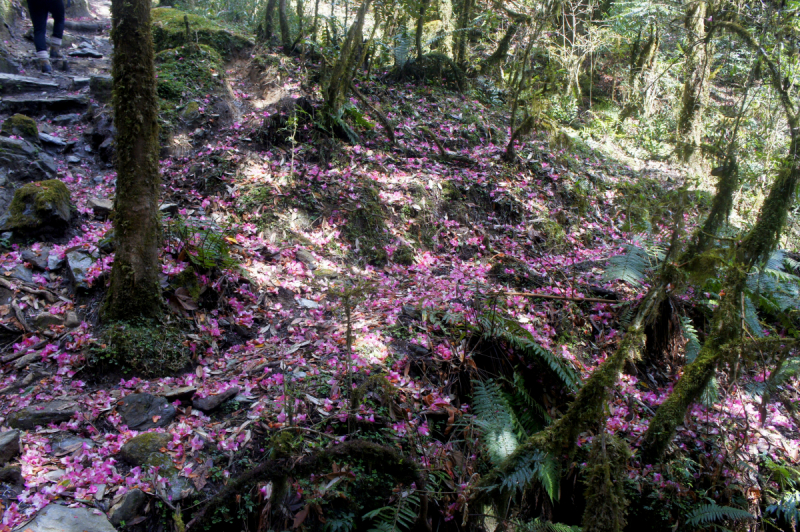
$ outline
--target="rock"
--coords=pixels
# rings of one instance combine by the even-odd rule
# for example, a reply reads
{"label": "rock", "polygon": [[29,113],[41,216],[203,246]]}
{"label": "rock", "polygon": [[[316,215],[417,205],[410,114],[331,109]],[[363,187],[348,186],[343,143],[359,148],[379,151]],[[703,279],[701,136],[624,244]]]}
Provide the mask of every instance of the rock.
{"label": "rock", "polygon": [[197,398],[193,399],[192,404],[193,408],[198,409],[205,412],[213,410],[229,399],[233,398],[239,393],[240,389],[238,386],[234,386],[219,394],[209,396],[202,398]]}
{"label": "rock", "polygon": [[166,391],[162,394],[168,401],[172,402],[178,400],[185,400],[189,399],[196,393],[197,389],[196,387],[186,386],[188,387],[182,387]]}
{"label": "rock", "polygon": [[34,318],[34,325],[37,329],[42,330],[47,330],[50,326],[57,325],[64,325],[64,319],[62,316],[45,313],[41,313]]}
{"label": "rock", "polygon": [[58,270],[64,266],[65,262],[65,258],[60,257],[58,253],[52,252],[47,256],[47,269],[50,271],[54,271]]}
{"label": "rock", "polygon": [[28,141],[21,139],[13,139],[6,137],[0,137],[0,168],[8,170],[8,178],[17,181],[41,180],[43,176],[55,176],[57,167],[52,157],[37,148]]}
{"label": "rock", "polygon": [[2,133],[7,136],[16,135],[30,142],[37,142],[39,139],[39,132],[35,120],[23,114],[15,114],[4,121],[2,125]]}
{"label": "rock", "polygon": [[23,486],[23,480],[21,474],[21,468],[18,466],[4,466],[0,471],[0,482],[7,484]]}
{"label": "rock", "polygon": [[0,93],[7,94],[13,93],[32,92],[55,91],[59,89],[58,83],[38,78],[29,77],[18,75],[4,73],[0,73]]}
{"label": "rock", "polygon": [[82,321],[75,311],[67,312],[65,323],[64,322],[65,327],[72,329],[81,325]]}
{"label": "rock", "polygon": [[104,102],[108,102],[111,100],[113,85],[113,80],[111,76],[101,75],[92,75],[89,82],[90,92],[97,101]]}
{"label": "rock", "polygon": [[310,309],[316,309],[320,307],[320,304],[312,300],[310,300],[303,298],[298,299],[298,301],[299,307]]}
{"label": "rock", "polygon": [[103,514],[97,510],[86,508],[71,508],[52,503],[40,511],[32,521],[15,530],[17,532],[116,532],[115,528]]}
{"label": "rock", "polygon": [[315,277],[322,279],[333,279],[338,277],[338,272],[332,269],[327,269],[316,269],[313,273]]}
{"label": "rock", "polygon": [[108,217],[113,210],[113,201],[108,199],[94,198],[90,198],[87,203],[87,206],[93,210],[95,217],[102,219],[108,218]]}
{"label": "rock", "polygon": [[48,264],[48,258],[50,251],[50,247],[43,247],[40,251],[36,252],[30,249],[22,250],[21,257],[25,262],[29,263],[36,269],[42,271],[46,271]]}
{"label": "rock", "polygon": [[200,123],[202,116],[200,109],[200,104],[196,101],[192,101],[188,103],[180,113],[180,117],[188,127],[197,127]]}
{"label": "rock", "polygon": [[168,403],[165,398],[154,396],[150,394],[143,393],[141,394],[131,394],[122,399],[118,405],[117,410],[121,416],[123,423],[133,430],[142,431],[154,428],[167,426],[176,417],[176,411],[175,407]]}
{"label": "rock", "polygon": [[115,152],[114,138],[109,135],[97,148],[98,154],[103,162],[110,162],[113,160]]}
{"label": "rock", "polygon": [[[52,120],[52,124],[62,126],[71,125],[77,123],[82,119],[82,115],[77,113],[70,113],[56,116]],[[87,79],[87,85],[88,83],[88,77]]]}
{"label": "rock", "polygon": [[161,453],[160,449],[167,446],[172,440],[172,435],[161,433],[148,432],[136,436],[124,444],[120,450],[120,457],[126,462],[135,466],[141,466],[146,463],[151,454]]}
{"label": "rock", "polygon": [[145,493],[139,489],[134,489],[124,494],[119,502],[112,507],[109,512],[109,521],[115,526],[119,526],[124,522],[128,523],[138,516],[147,500]]}
{"label": "rock", "polygon": [[89,86],[90,82],[90,78],[84,77],[73,77],[73,81],[72,84],[73,88],[78,89],[83,88]]}
{"label": "rock", "polygon": [[32,271],[24,266],[20,264],[15,266],[12,270],[4,272],[5,276],[16,279],[26,282],[31,283],[33,282]]}
{"label": "rock", "polygon": [[56,457],[74,453],[76,451],[83,448],[85,445],[89,447],[94,447],[94,442],[89,439],[80,437],[73,434],[66,434],[62,433],[56,435],[50,439],[51,453]]}
{"label": "rock", "polygon": [[0,104],[0,110],[7,112],[22,112],[32,114],[37,116],[43,113],[64,113],[79,110],[85,110],[88,103],[88,97],[85,95],[64,95],[51,97],[39,96],[21,96],[4,98]]}
{"label": "rock", "polygon": [[15,231],[16,236],[30,237],[45,234],[62,234],[66,231],[73,216],[74,208],[71,202],[70,194],[63,182],[57,179],[30,183],[16,190],[1,229]]}
{"label": "rock", "polygon": [[301,262],[305,264],[309,269],[314,270],[317,268],[316,261],[314,257],[311,253],[304,249],[298,249],[295,253],[296,259]]}
{"label": "rock", "polygon": [[167,496],[172,501],[179,501],[194,493],[194,488],[190,482],[186,477],[181,476],[180,471],[176,468],[172,459],[169,454],[163,453],[151,453],[143,465],[147,467],[158,467],[158,474],[166,479],[168,483]]}
{"label": "rock", "polygon": [[10,427],[26,430],[31,430],[38,426],[46,426],[52,423],[57,424],[68,421],[79,411],[79,406],[75,401],[63,400],[56,400],[41,404],[32,405],[21,410],[9,414],[7,418],[7,423]]}
{"label": "rock", "polygon": [[70,164],[79,164],[83,161],[80,157],[74,156],[69,156],[66,158],[66,162]]}
{"label": "rock", "polygon": [[68,55],[72,57],[79,57],[102,58],[103,54],[96,50],[96,49],[85,43],[82,43],[80,47],[76,50],[69,52]]}
{"label": "rock", "polygon": [[96,257],[88,251],[80,249],[67,252],[66,259],[69,273],[73,281],[73,285],[76,290],[87,290],[90,288],[87,280],[88,271],[95,262]]}
{"label": "rock", "polygon": [[8,462],[13,458],[19,454],[20,451],[19,430],[11,430],[9,431],[0,433],[0,464],[4,464]]}
{"label": "rock", "polygon": [[159,209],[162,213],[166,213],[175,216],[179,211],[179,205],[170,203],[166,203],[161,205],[160,205]]}
{"label": "rock", "polygon": [[58,147],[62,149],[66,147],[66,142],[58,137],[44,133],[39,133],[39,139],[43,144],[47,144]]}

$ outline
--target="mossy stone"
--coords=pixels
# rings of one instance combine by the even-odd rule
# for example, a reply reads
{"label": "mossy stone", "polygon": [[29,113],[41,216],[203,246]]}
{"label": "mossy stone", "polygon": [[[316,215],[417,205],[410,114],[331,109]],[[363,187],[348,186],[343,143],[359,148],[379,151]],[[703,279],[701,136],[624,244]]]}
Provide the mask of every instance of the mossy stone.
{"label": "mossy stone", "polygon": [[124,444],[120,451],[121,458],[128,463],[139,466],[149,464],[150,459],[151,455],[160,456],[161,454],[160,449],[167,446],[172,439],[169,434],[152,432],[139,434]]}
{"label": "mossy stone", "polygon": [[109,102],[111,101],[113,86],[113,78],[110,76],[98,75],[94,75],[90,77],[89,85],[91,94],[99,101],[104,102]]}
{"label": "mossy stone", "polygon": [[38,142],[39,136],[37,125],[34,119],[22,114],[15,114],[4,121],[2,125],[2,133],[7,136],[16,135],[32,142]]}
{"label": "mossy stone", "polygon": [[158,322],[146,320],[136,320],[128,322],[120,321],[111,323],[101,334],[103,347],[97,347],[91,350],[90,363],[102,372],[114,366],[125,372],[131,372],[144,377],[162,376],[174,373],[184,368],[189,360],[189,349],[183,345],[185,338],[179,329]]}
{"label": "mossy stone", "polygon": [[[164,50],[192,43],[204,44],[214,49],[227,60],[240,53],[244,50],[249,50],[255,43],[243,36],[231,32],[213,23],[206,18],[171,8],[156,8],[151,11],[153,24],[152,31],[154,44],[156,51]],[[187,37],[185,17],[189,20],[189,37],[192,41],[187,43]]]}
{"label": "mossy stone", "polygon": [[8,216],[2,227],[3,230],[10,230],[32,235],[46,232],[63,233],[66,229],[73,216],[74,209],[69,192],[64,183],[56,179],[51,180],[29,183],[16,190],[8,211]]}
{"label": "mossy stone", "polygon": [[180,113],[181,117],[186,124],[190,126],[193,126],[199,123],[201,116],[199,103],[196,101],[190,101],[184,108]]}
{"label": "mossy stone", "polygon": [[398,264],[408,266],[414,264],[415,253],[413,249],[409,246],[404,245],[397,248],[394,252],[392,256],[393,261]]}

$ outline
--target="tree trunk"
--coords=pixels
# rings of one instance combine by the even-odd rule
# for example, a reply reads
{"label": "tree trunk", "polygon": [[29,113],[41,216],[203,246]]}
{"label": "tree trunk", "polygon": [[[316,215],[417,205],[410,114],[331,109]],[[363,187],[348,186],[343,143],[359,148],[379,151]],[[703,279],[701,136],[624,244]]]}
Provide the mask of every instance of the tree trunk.
{"label": "tree trunk", "polygon": [[114,121],[116,127],[117,183],[115,202],[114,237],[116,248],[109,289],[103,306],[103,318],[109,320],[126,320],[138,317],[158,317],[162,312],[162,299],[158,276],[160,271],[158,256],[161,242],[160,220],[158,210],[160,176],[158,162],[158,111],[151,30],[150,0],[112,0],[112,37],[114,52],[112,61]]}
{"label": "tree trunk", "polygon": [[453,26],[452,0],[439,0],[438,9],[441,22],[441,31],[440,52],[453,59],[456,59],[454,55]]}
{"label": "tree trunk", "polygon": [[264,35],[266,43],[270,43],[272,41],[274,34],[274,13],[277,1],[278,0],[268,0],[266,8],[265,19],[265,31]]}
{"label": "tree trunk", "polygon": [[347,92],[351,84],[356,60],[360,57],[358,53],[358,47],[362,42],[363,25],[372,0],[364,0],[356,16],[356,20],[349,30],[342,46],[339,58],[332,70],[329,84],[325,91],[325,112],[336,117],[345,101]]}
{"label": "tree trunk", "polygon": [[[90,17],[91,13],[89,9],[89,0],[73,0],[71,5],[65,12],[66,16],[71,18],[75,18]],[[172,5],[170,4],[165,4],[161,3],[164,5]]]}
{"label": "tree trunk", "polygon": [[630,91],[628,96],[628,100],[619,118],[620,125],[629,117],[639,113],[646,118],[651,114],[655,92],[653,76],[653,68],[660,44],[660,34],[656,26],[652,25],[648,28],[650,35],[644,43],[641,42],[642,33],[640,32],[631,54],[631,70],[629,80]]}
{"label": "tree trunk", "polygon": [[288,19],[287,14],[287,0],[279,0],[278,4],[279,6],[279,19],[281,34],[281,42],[284,49],[284,53],[288,54],[291,53],[292,44]]}
{"label": "tree trunk", "polygon": [[681,109],[678,122],[678,136],[676,144],[679,159],[684,162],[692,162],[696,158],[703,134],[702,115],[708,99],[708,80],[710,72],[710,56],[706,40],[705,23],[707,8],[705,1],[701,0],[693,0],[687,4],[686,10],[685,25],[688,35],[685,81]]}
{"label": "tree trunk", "polygon": [[315,0],[314,17],[312,29],[312,39],[314,43],[317,43],[318,37],[317,38],[318,30],[319,12],[319,8],[320,0]]}
{"label": "tree trunk", "polygon": [[[506,59],[513,38],[517,32],[520,26],[520,22],[512,21],[503,37],[499,43],[497,48],[482,64],[480,69],[482,74],[486,74],[490,72],[492,68]],[[522,66],[525,68],[526,64]]]}
{"label": "tree trunk", "polygon": [[714,374],[718,363],[727,352],[734,351],[740,338],[741,330],[739,326],[742,294],[746,285],[747,275],[758,262],[765,259],[776,246],[787,219],[800,178],[800,121],[782,81],[781,75],[775,64],[770,61],[761,46],[740,26],[727,22],[721,22],[716,24],[744,39],[754,53],[761,55],[767,64],[773,89],[778,93],[789,127],[791,141],[786,161],[761,208],[757,222],[740,243],[723,285],[724,294],[712,319],[711,330],[696,360],[685,368],[683,375],[668,398],[658,409],[645,434],[641,450],[642,460],[646,463],[654,463],[660,459],[674,436],[676,427],[682,422],[688,409],[703,391]]}
{"label": "tree trunk", "polygon": [[456,48],[456,64],[463,69],[467,62],[467,51],[469,38],[468,31],[466,31],[472,19],[472,11],[475,0],[464,0],[463,8],[459,15]]}
{"label": "tree trunk", "polygon": [[430,3],[430,0],[422,0],[420,6],[419,15],[417,21],[416,36],[415,36],[417,55],[417,59],[421,58],[423,54],[422,45],[422,38],[424,27],[424,22],[425,14]]}
{"label": "tree trunk", "polygon": [[303,35],[304,25],[304,7],[303,0],[296,0],[296,10],[298,18],[299,29],[298,34],[298,40],[302,39]]}

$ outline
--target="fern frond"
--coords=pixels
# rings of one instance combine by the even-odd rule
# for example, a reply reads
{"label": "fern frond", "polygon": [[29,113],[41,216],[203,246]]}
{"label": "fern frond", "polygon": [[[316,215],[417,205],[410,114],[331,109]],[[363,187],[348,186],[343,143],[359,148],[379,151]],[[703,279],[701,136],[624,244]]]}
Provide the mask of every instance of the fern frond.
{"label": "fern frond", "polygon": [[550,499],[554,501],[558,500],[560,479],[560,464],[541,451],[535,451],[522,456],[516,461],[514,469],[506,473],[500,481],[498,488],[503,492],[520,492],[532,485],[535,480],[544,488]]}
{"label": "fern frond", "polygon": [[763,327],[759,321],[756,309],[750,297],[744,297],[744,320],[747,327],[753,335],[758,338],[764,338]]}
{"label": "fern frond", "polygon": [[648,272],[657,265],[659,261],[659,257],[663,258],[663,251],[659,251],[657,247],[650,250],[634,244],[627,244],[625,253],[610,258],[607,264],[603,279],[607,282],[615,280],[620,280],[636,287],[640,287]]}
{"label": "fern frond", "polygon": [[478,381],[474,381],[473,408],[476,418],[475,424],[481,429],[482,439],[487,448],[491,462],[495,465],[501,464],[505,458],[514,452],[518,445],[518,441],[514,432],[514,426],[510,406],[506,403],[501,390],[495,381],[490,380],[485,383]]}
{"label": "fern frond", "polygon": [[552,419],[543,406],[528,393],[526,384],[521,374],[515,371],[509,387],[511,391],[502,393],[506,402],[511,408],[512,420],[516,429],[519,437],[523,438],[541,430],[545,426],[552,423]]}
{"label": "fern frond", "polygon": [[687,341],[685,348],[685,353],[686,363],[692,363],[700,352],[701,347],[696,330],[690,319],[686,316],[681,316],[680,320],[683,334]]}
{"label": "fern frond", "polygon": [[721,521],[729,520],[734,521],[748,519],[754,519],[753,515],[742,509],[714,504],[706,504],[696,507],[687,517],[686,524],[690,526],[702,526]]}

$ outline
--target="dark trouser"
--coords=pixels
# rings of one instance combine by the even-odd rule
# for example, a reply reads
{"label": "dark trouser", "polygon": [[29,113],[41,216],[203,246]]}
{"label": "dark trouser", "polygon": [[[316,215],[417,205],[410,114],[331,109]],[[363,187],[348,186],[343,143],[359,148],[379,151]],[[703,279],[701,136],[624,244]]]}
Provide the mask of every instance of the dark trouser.
{"label": "dark trouser", "polygon": [[28,6],[34,30],[34,42],[37,52],[47,51],[46,33],[47,17],[49,12],[53,16],[54,22],[52,37],[60,41],[63,35],[65,16],[65,8],[62,0],[28,0]]}

